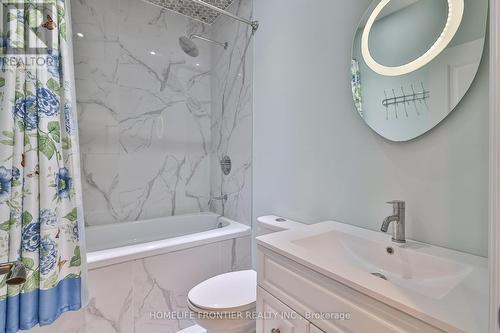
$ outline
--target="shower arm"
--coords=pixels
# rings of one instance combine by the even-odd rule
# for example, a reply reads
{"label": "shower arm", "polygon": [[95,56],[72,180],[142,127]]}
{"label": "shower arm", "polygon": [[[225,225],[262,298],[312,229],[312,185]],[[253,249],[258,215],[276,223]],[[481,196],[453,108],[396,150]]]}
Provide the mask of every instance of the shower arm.
{"label": "shower arm", "polygon": [[218,45],[219,45],[225,49],[227,49],[229,44],[226,42],[224,43],[213,40],[196,34],[191,34],[189,37],[189,39],[199,39],[208,42]]}
{"label": "shower arm", "polygon": [[242,18],[231,13],[227,11],[205,2],[201,0],[190,0],[193,2],[211,9],[212,10],[229,17],[233,19],[249,25],[252,27],[253,32],[257,31],[257,30],[259,26],[259,22],[257,21],[252,21]]}

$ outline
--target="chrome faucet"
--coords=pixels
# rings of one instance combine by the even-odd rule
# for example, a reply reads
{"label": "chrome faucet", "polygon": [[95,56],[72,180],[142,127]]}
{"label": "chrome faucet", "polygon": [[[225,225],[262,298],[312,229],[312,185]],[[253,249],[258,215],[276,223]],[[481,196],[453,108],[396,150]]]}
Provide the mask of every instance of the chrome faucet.
{"label": "chrome faucet", "polygon": [[222,216],[225,216],[225,203],[226,203],[228,199],[228,195],[226,194],[224,194],[220,196],[211,196],[208,202],[208,205],[211,206],[214,201],[221,201],[222,211]]}
{"label": "chrome faucet", "polygon": [[219,196],[211,196],[208,203],[210,206],[213,201],[222,201],[224,204],[228,199],[228,195],[226,194],[223,195]]}
{"label": "chrome faucet", "polygon": [[406,243],[405,234],[405,201],[391,201],[387,203],[393,205],[393,215],[386,217],[383,222],[381,229],[382,232],[387,232],[390,224],[393,222],[395,223],[394,233],[392,239],[392,241],[399,243]]}

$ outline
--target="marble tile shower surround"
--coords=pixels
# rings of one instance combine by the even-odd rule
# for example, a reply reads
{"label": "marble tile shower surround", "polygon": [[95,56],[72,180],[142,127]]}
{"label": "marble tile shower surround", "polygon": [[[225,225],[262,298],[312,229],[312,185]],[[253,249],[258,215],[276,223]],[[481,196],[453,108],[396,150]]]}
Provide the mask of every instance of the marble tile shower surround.
{"label": "marble tile shower surround", "polygon": [[[175,333],[194,324],[192,320],[182,315],[188,310],[186,299],[188,291],[196,284],[215,275],[237,270],[248,269],[251,265],[250,245],[251,237],[245,237],[206,245],[189,249],[97,269],[89,271],[90,305],[82,311],[64,314],[54,325],[31,329],[28,333]],[[181,314],[178,319],[169,319],[162,316],[164,312],[177,312]],[[182,266],[182,270],[171,269]]]}
{"label": "marble tile shower surround", "polygon": [[211,112],[211,46],[200,41],[200,57],[192,58],[184,54],[178,46],[178,37],[194,33],[210,35],[210,27],[182,16],[138,0],[75,0],[72,4],[73,23],[75,35],[75,65],[81,141],[84,200],[87,224],[92,225],[136,220],[203,211],[207,211],[210,188]]}
{"label": "marble tile shower surround", "polygon": [[[228,51],[218,48],[212,48],[211,94],[212,92],[211,145],[210,165],[211,179],[210,191],[213,195],[228,194],[228,200],[225,207],[225,215],[242,223],[251,224],[252,143],[253,81],[253,41],[251,28],[247,25],[222,16],[212,26],[212,36],[215,40],[228,41],[229,45]],[[241,17],[253,19],[253,0],[235,0],[230,8],[232,12]],[[232,173],[227,176],[223,175],[219,163],[220,159],[226,155],[230,156],[232,160]],[[222,214],[221,202],[213,202],[211,210]]]}

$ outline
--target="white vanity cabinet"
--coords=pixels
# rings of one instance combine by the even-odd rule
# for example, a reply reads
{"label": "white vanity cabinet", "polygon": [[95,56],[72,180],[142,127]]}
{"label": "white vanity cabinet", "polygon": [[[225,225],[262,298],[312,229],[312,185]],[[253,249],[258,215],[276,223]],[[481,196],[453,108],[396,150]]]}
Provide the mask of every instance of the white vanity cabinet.
{"label": "white vanity cabinet", "polygon": [[257,320],[257,333],[310,333],[309,327],[310,325],[308,321],[288,307],[280,301],[259,287],[257,294],[257,312],[263,316],[266,316]]}
{"label": "white vanity cabinet", "polygon": [[[257,333],[363,333],[367,332],[374,333],[426,333],[445,332],[401,311],[400,311],[319,273],[259,244],[257,253],[258,265],[258,287],[257,308],[260,314],[267,318],[259,317],[257,321]],[[278,313],[278,317],[274,319],[269,319],[269,313]],[[286,319],[281,316],[282,312],[288,313]]]}

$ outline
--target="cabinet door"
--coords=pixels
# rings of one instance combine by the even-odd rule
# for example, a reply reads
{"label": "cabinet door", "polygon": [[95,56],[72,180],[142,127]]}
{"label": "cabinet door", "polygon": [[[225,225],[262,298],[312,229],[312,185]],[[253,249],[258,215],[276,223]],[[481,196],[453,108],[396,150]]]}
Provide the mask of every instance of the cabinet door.
{"label": "cabinet door", "polygon": [[298,314],[267,292],[259,287],[257,294],[257,311],[258,315],[257,322],[257,333],[309,333],[309,322],[307,321]]}
{"label": "cabinet door", "polygon": [[326,333],[324,332],[315,326],[311,324],[310,327],[310,333]]}

